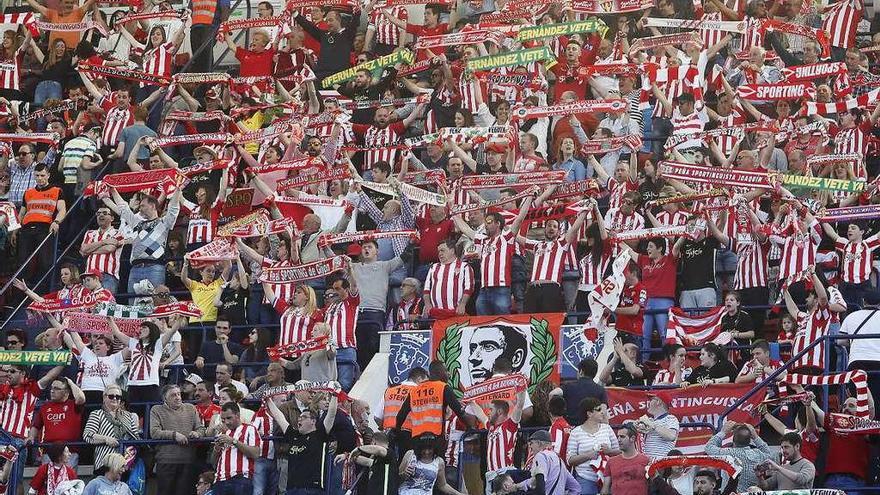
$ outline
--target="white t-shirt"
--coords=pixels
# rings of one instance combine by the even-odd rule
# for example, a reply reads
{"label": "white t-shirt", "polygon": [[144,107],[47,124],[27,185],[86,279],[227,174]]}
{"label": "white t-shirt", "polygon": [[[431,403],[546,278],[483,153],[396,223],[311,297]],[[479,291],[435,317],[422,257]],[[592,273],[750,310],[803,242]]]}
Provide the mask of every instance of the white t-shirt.
{"label": "white t-shirt", "polygon": [[159,367],[162,357],[161,338],[156,341],[151,351],[141,357],[141,351],[138,350],[139,339],[131,338],[128,346],[132,353],[131,360],[129,364],[129,378],[128,382],[129,386],[140,386],[159,385]]}
{"label": "white t-shirt", "polygon": [[[163,347],[163,360],[165,359],[173,353],[175,348],[175,344],[179,345],[183,341],[179,331],[176,331],[172,336],[167,344]],[[181,365],[185,363],[181,352],[174,361],[168,364],[172,365]]]}
{"label": "white t-shirt", "polygon": [[[246,396],[249,394],[249,390],[247,386],[242,382],[231,378],[230,383],[235,386],[236,389],[244,395]],[[220,389],[221,388],[219,384],[215,382],[215,395],[219,395]]]}
{"label": "white t-shirt", "polygon": [[[842,323],[840,330],[840,334],[854,335],[861,324],[862,326],[858,331],[858,335],[880,335],[880,311],[870,310],[858,310],[847,316]],[[880,360],[880,339],[854,339],[850,341],[849,358],[848,364],[858,361],[876,361]],[[866,318],[871,318],[866,324],[862,325]]]}
{"label": "white t-shirt", "polygon": [[[645,455],[652,458],[657,458],[666,456],[670,450],[674,449],[677,438],[672,440],[666,440],[653,430],[645,435],[642,450]],[[675,431],[677,436],[679,429],[679,420],[671,414],[666,414],[653,420],[656,426],[661,426]]]}
{"label": "white t-shirt", "polygon": [[83,348],[79,358],[81,370],[79,382],[80,388],[85,391],[103,391],[107,385],[115,383],[124,362],[122,352],[117,352],[111,355],[103,357],[98,357],[90,348]]}

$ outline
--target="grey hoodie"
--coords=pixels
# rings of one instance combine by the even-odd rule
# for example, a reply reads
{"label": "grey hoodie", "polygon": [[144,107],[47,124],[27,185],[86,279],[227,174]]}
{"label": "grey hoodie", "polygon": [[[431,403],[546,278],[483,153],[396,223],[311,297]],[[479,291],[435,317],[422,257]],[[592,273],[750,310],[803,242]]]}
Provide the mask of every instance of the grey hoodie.
{"label": "grey hoodie", "polygon": [[131,495],[131,492],[127,484],[121,481],[112,482],[103,476],[99,476],[88,483],[82,495]]}

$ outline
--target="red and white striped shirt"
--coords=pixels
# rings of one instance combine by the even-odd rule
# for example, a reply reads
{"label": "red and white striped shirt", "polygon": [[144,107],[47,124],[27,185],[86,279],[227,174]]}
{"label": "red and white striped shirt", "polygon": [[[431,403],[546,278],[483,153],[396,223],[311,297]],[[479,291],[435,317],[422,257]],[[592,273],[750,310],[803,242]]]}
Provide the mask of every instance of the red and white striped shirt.
{"label": "red and white striped shirt", "polygon": [[158,339],[155,343],[152,350],[145,349],[142,343],[137,339],[131,338],[128,345],[131,352],[131,359],[129,373],[129,385],[159,385],[159,366],[162,356],[161,339]]}
{"label": "red and white striped shirt", "polygon": [[[858,154],[863,156],[867,152],[868,142],[864,132],[858,127],[843,129],[838,130],[834,135],[834,154]],[[858,178],[866,178],[864,165],[860,165],[854,170]]]}
{"label": "red and white striped shirt", "polygon": [[[673,128],[672,135],[686,135],[701,132],[703,131],[706,123],[710,121],[705,108],[698,111],[696,109],[686,116],[681,113],[679,108],[675,108],[671,120],[671,124]],[[701,145],[699,139],[691,139],[676,146],[676,149],[687,149]]]}
{"label": "red and white striped shirt", "polygon": [[447,439],[447,446],[444,453],[444,460],[446,465],[452,467],[458,467],[459,453],[459,445],[467,429],[466,425],[463,425],[457,416],[453,414],[451,418],[445,422],[445,435]]}
{"label": "red and white striped shirt", "polygon": [[494,472],[500,469],[505,468],[513,467],[513,456],[519,425],[511,419],[509,417],[499,425],[489,424],[487,440],[488,447],[487,452],[487,468],[489,472]]}
{"label": "red and white striped shirt", "polygon": [[534,251],[534,260],[532,268],[531,277],[531,282],[543,281],[547,281],[561,284],[563,268],[563,263],[568,253],[569,243],[563,238],[556,238],[558,239],[541,241],[529,240],[526,243],[526,249]]}
{"label": "red and white striped shirt", "polygon": [[[744,115],[739,101],[737,99],[734,103],[729,115],[721,117],[719,124],[719,128],[732,127],[746,123],[746,119]],[[726,156],[730,153],[737,142],[737,138],[734,136],[729,136],[725,135],[714,138],[724,156]]]}
{"label": "red and white striped shirt", "polygon": [[15,387],[7,383],[0,386],[0,400],[3,400],[0,415],[0,428],[16,438],[23,439],[27,437],[31,423],[36,402],[42,391],[38,381],[25,380]]}
{"label": "red and white striped shirt", "polygon": [[857,27],[862,15],[863,5],[861,0],[841,0],[826,8],[823,17],[822,29],[829,35],[829,42],[832,47],[849,48],[855,46]]}
{"label": "red and white striped shirt", "polygon": [[[253,478],[255,461],[247,457],[237,448],[228,443],[222,451],[218,460],[215,473],[216,481],[224,481],[240,475],[246,478]],[[258,447],[262,450],[263,442],[257,430],[253,425],[245,424],[240,424],[230,436],[241,444],[252,447]]]}
{"label": "red and white striped shirt", "polygon": [[841,268],[841,278],[843,282],[858,284],[868,280],[872,267],[872,251],[880,246],[880,235],[875,235],[856,243],[849,241],[844,238],[839,238],[835,243],[835,248],[842,253]]}
{"label": "red and white striped shirt", "polygon": [[478,232],[474,240],[474,245],[481,258],[481,287],[508,287],[511,283],[511,261],[515,250],[516,234],[505,228],[504,231],[492,238],[483,233]]}
{"label": "red and white striped shirt", "polygon": [[[111,253],[94,253],[89,255],[87,259],[86,271],[98,270],[104,273],[112,275],[118,279],[120,267],[121,249],[117,248]],[[99,229],[86,231],[82,243],[85,244],[100,242],[107,239],[120,238],[123,236],[114,228],[110,227],[103,232]]]}
{"label": "red and white striped shirt", "polygon": [[20,90],[21,69],[24,53],[24,49],[28,44],[22,44],[12,58],[0,61],[0,89],[15,90]]}
{"label": "red and white striped shirt", "polygon": [[811,266],[815,266],[815,254],[821,239],[818,222],[808,228],[806,233],[797,231],[785,236],[783,241],[782,256],[780,264],[779,276],[779,280],[783,281],[792,276],[801,274]]}
{"label": "red and white striped shirt", "polygon": [[[174,44],[171,42],[166,42],[151,49],[145,52],[143,56],[143,69],[145,73],[160,76],[171,76],[172,63]],[[141,83],[142,88],[147,83]]]}
{"label": "red and white striped shirt", "polygon": [[[250,424],[256,429],[261,438],[272,435],[274,426],[274,420],[267,411],[265,406],[261,406],[254,415]],[[262,448],[260,454],[260,458],[271,459],[275,459],[275,446],[274,441],[268,440],[262,441]]]}
{"label": "red and white striped shirt", "polygon": [[338,348],[349,348],[356,347],[356,343],[355,328],[357,324],[358,314],[358,309],[360,301],[359,295],[355,293],[350,293],[348,298],[342,301],[338,301],[333,303],[324,310],[323,319],[327,322],[331,329],[331,335]]}
{"label": "red and white striped shirt", "polygon": [[562,460],[566,459],[567,446],[571,430],[571,427],[567,421],[562,417],[555,419],[551,425],[549,431],[550,436],[553,443],[553,450]]}
{"label": "red and white striped shirt", "polygon": [[363,171],[371,170],[376,162],[381,161],[385,161],[394,166],[397,155],[397,150],[387,148],[387,146],[397,144],[405,133],[406,129],[403,123],[398,121],[381,128],[371,125],[357,124],[353,124],[352,128],[355,134],[363,138],[364,146],[376,149],[370,149],[365,153]]}
{"label": "red and white striped shirt", "polygon": [[592,254],[588,252],[580,261],[579,265],[581,273],[581,277],[579,285],[579,290],[584,290],[593,288],[601,283],[610,263],[611,258],[610,249],[604,249],[601,258],[597,263],[593,263]]}
{"label": "red and white striped shirt", "polygon": [[770,248],[770,242],[759,243],[755,238],[750,242],[740,242],[736,237],[732,237],[732,249],[737,253],[737,267],[734,282],[734,290],[741,290],[750,288],[767,287],[768,275],[768,259]]}
{"label": "red and white striped shirt", "polygon": [[[369,26],[375,29],[375,41],[376,43],[398,47],[400,43],[401,36],[403,36],[403,31],[382,15],[380,13],[379,9],[375,9],[370,13]],[[406,8],[401,6],[392,6],[386,9],[390,16],[408,22],[408,12]]]}
{"label": "red and white striped shirt", "polygon": [[[674,373],[667,368],[659,370],[655,376],[652,385],[669,385],[674,384]],[[692,368],[686,367],[682,369],[682,380],[685,382],[692,372]]]}
{"label": "red and white striped shirt", "polygon": [[764,43],[764,38],[762,26],[762,19],[746,16],[744,19],[746,23],[746,28],[745,32],[741,37],[740,52],[747,52],[754,46],[762,47]]}
{"label": "red and white striped shirt", "polygon": [[114,146],[119,143],[119,138],[123,129],[128,126],[133,125],[134,121],[133,114],[133,107],[130,105],[124,108],[119,108],[116,104],[116,98],[113,96],[105,96],[101,101],[100,105],[106,113],[106,117],[102,137],[102,144],[106,146]]}
{"label": "red and white striped shirt", "polygon": [[606,188],[609,193],[609,209],[615,209],[619,208],[624,194],[631,191],[638,191],[638,182],[630,180],[622,183],[617,181],[614,177],[610,177],[606,184]]}
{"label": "red and white striped shirt", "polygon": [[283,345],[295,343],[311,338],[313,326],[319,322],[318,313],[309,316],[304,314],[303,308],[299,307],[289,306],[286,301],[276,297],[274,304],[276,311],[280,316],[280,332],[278,345]]}
{"label": "red and white striped shirt", "polygon": [[[277,299],[277,300],[286,301],[292,297],[294,290],[294,284],[290,283],[271,283],[270,286]],[[281,261],[277,261],[264,257],[262,264],[262,268],[289,267],[295,265],[289,260]],[[264,297],[263,303],[269,304],[273,304],[272,301],[269,301]]]}
{"label": "red and white striped shirt", "polygon": [[202,213],[199,205],[183,199],[181,202],[182,209],[189,214],[189,220],[187,230],[187,245],[211,242],[215,233],[222,210],[226,203],[219,198],[217,198],[210,207],[209,218],[205,218]]}
{"label": "red and white striped shirt", "polygon": [[433,308],[444,310],[455,310],[464,296],[472,294],[474,289],[474,276],[473,271],[469,264],[458,259],[448,264],[438,263],[431,264],[425,283],[424,293],[429,299]]}
{"label": "red and white striped shirt", "polygon": [[[827,306],[814,308],[809,314],[803,312],[799,312],[796,319],[797,327],[792,349],[792,355],[796,355],[805,349],[811,343],[827,334],[831,318],[831,312]],[[808,367],[824,368],[825,364],[824,355],[824,343],[820,343],[799,359],[793,368]]]}
{"label": "red and white striped shirt", "polygon": [[[699,31],[704,47],[708,48],[720,42],[725,33],[722,30],[701,28]],[[721,21],[723,20],[720,12],[714,12],[712,13],[704,13],[701,17],[701,21]]]}
{"label": "red and white striped shirt", "polygon": [[623,213],[619,208],[608,209],[604,220],[608,230],[616,232],[625,232],[644,228],[645,224],[644,217],[635,211],[628,215]]}

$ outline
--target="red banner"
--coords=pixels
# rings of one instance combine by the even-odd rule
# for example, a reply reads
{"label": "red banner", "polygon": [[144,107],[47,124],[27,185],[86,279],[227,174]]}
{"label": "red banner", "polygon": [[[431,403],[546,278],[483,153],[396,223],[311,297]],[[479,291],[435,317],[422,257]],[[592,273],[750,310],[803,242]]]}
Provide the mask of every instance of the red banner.
{"label": "red banner", "polygon": [[[69,312],[66,316],[67,331],[80,333],[105,335],[111,333],[108,316],[89,313],[75,312]],[[138,338],[141,331],[141,323],[145,320],[139,319],[131,319],[117,318],[116,323],[121,332],[130,337]]]}
{"label": "red banner", "polygon": [[[709,423],[717,426],[719,416],[754,387],[754,383],[713,385],[705,388],[696,385],[681,389],[657,390],[652,392],[611,387],[607,388],[610,424],[621,424],[627,421],[636,421],[646,413],[648,394],[660,395],[669,407],[669,412],[682,423]],[[676,447],[686,453],[703,453],[705,445],[714,432],[707,427],[691,428],[680,428]],[[757,425],[760,419],[756,414],[756,408],[763,401],[765,394],[762,390],[750,398],[726,417],[732,421]]]}
{"label": "red banner", "polygon": [[539,383],[546,380],[558,381],[559,373],[558,351],[560,344],[560,330],[564,315],[559,312],[545,314],[485,316],[477,317],[465,316],[435,321],[433,325],[432,356],[444,363],[449,373],[449,386],[459,394],[492,378],[492,369],[496,359],[501,356],[509,357],[514,372],[521,374],[528,379],[530,392]]}
{"label": "red banner", "polygon": [[255,190],[252,188],[238,188],[228,194],[221,212],[221,217],[240,217],[250,213]]}
{"label": "red banner", "polygon": [[277,362],[280,358],[289,359],[294,359],[306,353],[314,351],[327,349],[329,344],[329,337],[325,335],[316,338],[308,339],[289,344],[275,346],[267,348],[267,353],[272,360]]}

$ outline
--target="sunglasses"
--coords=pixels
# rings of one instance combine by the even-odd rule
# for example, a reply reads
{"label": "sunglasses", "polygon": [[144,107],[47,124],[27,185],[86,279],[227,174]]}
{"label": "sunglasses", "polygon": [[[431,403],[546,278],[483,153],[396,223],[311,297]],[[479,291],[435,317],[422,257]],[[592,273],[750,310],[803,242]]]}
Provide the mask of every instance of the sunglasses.
{"label": "sunglasses", "polygon": [[7,344],[10,345],[17,345],[21,343],[20,341],[16,340],[7,340]]}
{"label": "sunglasses", "polygon": [[160,292],[155,294],[156,297],[161,297],[165,298],[170,297],[170,292]]}
{"label": "sunglasses", "polygon": [[18,156],[26,156],[32,154],[32,152],[20,152],[19,151]]}
{"label": "sunglasses", "polygon": [[0,370],[1,371],[5,373],[16,373],[19,371],[16,369],[2,369],[4,370]]}
{"label": "sunglasses", "polygon": [[109,394],[105,396],[105,397],[111,400],[121,400],[122,398],[122,396],[117,394]]}

